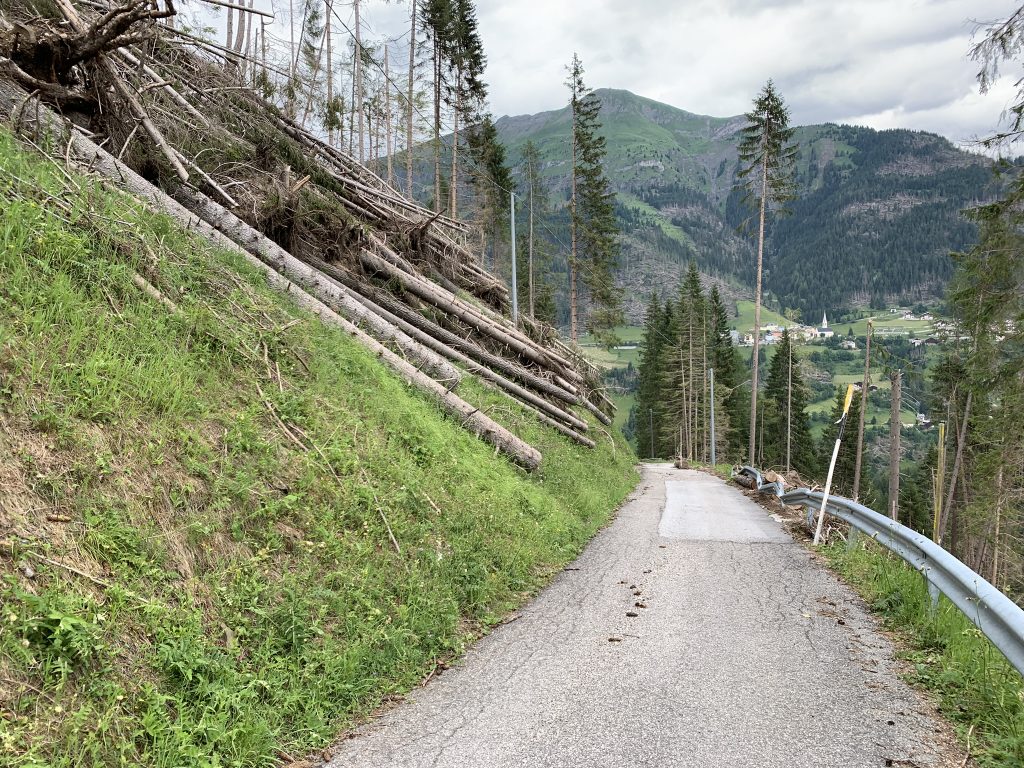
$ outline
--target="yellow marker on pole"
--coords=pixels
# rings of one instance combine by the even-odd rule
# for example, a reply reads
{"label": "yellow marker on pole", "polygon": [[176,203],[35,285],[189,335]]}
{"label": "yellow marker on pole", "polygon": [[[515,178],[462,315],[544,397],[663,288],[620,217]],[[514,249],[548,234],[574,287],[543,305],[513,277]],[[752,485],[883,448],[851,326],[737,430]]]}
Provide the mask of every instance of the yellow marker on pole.
{"label": "yellow marker on pole", "polygon": [[835,467],[848,416],[854,393],[854,386],[849,383],[847,391],[842,414],[837,424],[838,428],[835,444],[828,472],[822,501],[817,521],[813,544],[818,546],[821,536],[825,512],[830,492]]}

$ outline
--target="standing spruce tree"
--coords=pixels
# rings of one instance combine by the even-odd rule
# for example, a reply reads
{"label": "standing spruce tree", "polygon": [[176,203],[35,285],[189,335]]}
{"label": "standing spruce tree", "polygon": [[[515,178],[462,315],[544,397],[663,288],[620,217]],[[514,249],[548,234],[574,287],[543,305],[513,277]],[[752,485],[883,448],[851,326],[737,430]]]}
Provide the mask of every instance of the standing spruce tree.
{"label": "standing spruce tree", "polygon": [[[662,373],[665,368],[667,343],[670,339],[668,323],[669,315],[668,308],[662,306],[657,293],[651,296],[645,318],[638,372],[634,433],[637,455],[652,457],[667,455],[662,449],[662,442],[655,425],[661,423],[660,406]],[[655,423],[655,410],[658,410],[658,419]]]}
{"label": "standing spruce tree", "polygon": [[479,33],[475,7],[472,0],[451,0],[451,23],[446,47],[448,64],[450,69],[449,87],[446,93],[446,102],[451,109],[453,122],[451,175],[449,184],[450,198],[448,207],[450,216],[458,218],[459,140],[460,125],[473,125],[481,119],[488,90],[482,78],[487,63]]}
{"label": "standing spruce tree", "polygon": [[790,466],[806,477],[813,477],[817,471],[817,457],[806,410],[809,400],[809,393],[803,381],[798,361],[793,354],[792,340],[787,329],[771,361],[765,387],[765,430],[763,435],[764,459],[766,466],[782,467],[786,465],[787,443],[790,448]]}
{"label": "standing spruce tree", "polygon": [[714,371],[715,380],[716,436],[716,448],[719,456],[739,459],[743,450],[734,451],[729,436],[734,430],[733,426],[738,417],[741,421],[746,403],[742,390],[738,388],[741,378],[741,364],[731,338],[728,313],[717,287],[713,286],[707,299],[708,315],[709,365]]}
{"label": "standing spruce tree", "polygon": [[541,163],[539,151],[532,141],[528,140],[523,147],[521,156],[523,184],[520,196],[525,202],[526,225],[522,235],[525,247],[521,250],[527,255],[527,269],[519,272],[521,283],[521,294],[526,296],[529,315],[545,322],[552,323],[555,315],[554,292],[550,281],[551,257],[550,245],[546,239],[535,237],[536,223],[544,221],[550,213],[549,197],[541,176]]}
{"label": "standing spruce tree", "polygon": [[755,303],[754,338],[748,447],[750,464],[754,464],[758,410],[757,406],[759,366],[760,324],[765,224],[767,212],[779,209],[794,196],[794,172],[797,146],[789,144],[795,131],[789,125],[789,110],[770,79],[759,96],[754,101],[753,110],[746,115],[747,125],[742,131],[738,154],[742,165],[739,176],[745,180],[747,201],[759,209],[759,219]]}
{"label": "standing spruce tree", "polygon": [[508,202],[506,190],[513,188],[513,179],[507,163],[505,146],[500,142],[494,122],[490,115],[484,115],[480,122],[472,126],[467,133],[468,147],[472,160],[471,179],[480,209],[480,218],[484,232],[491,242],[492,268],[497,269],[499,260],[498,244],[504,240],[508,227]]}
{"label": "standing spruce tree", "polygon": [[614,195],[602,165],[606,154],[605,138],[600,133],[599,113],[601,106],[599,99],[583,82],[583,67],[578,55],[574,54],[566,84],[569,89],[572,124],[572,164],[570,205],[571,251],[569,264],[570,336],[574,342],[578,340],[579,318],[579,282],[581,278],[589,297],[590,310],[585,323],[586,329],[606,343],[614,341],[614,328],[623,322],[620,290],[615,286],[614,273],[620,251],[619,232],[614,211]]}

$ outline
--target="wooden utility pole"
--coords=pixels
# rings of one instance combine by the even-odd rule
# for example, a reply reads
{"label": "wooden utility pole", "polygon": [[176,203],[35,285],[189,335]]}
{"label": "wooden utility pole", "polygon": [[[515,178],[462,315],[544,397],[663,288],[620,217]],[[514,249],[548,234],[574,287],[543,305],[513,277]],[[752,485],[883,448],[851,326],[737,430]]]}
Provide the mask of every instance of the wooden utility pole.
{"label": "wooden utility pole", "polygon": [[710,392],[710,430],[711,434],[710,447],[711,465],[714,467],[717,463],[716,447],[715,410],[714,379],[714,368],[708,369]]}
{"label": "wooden utility pole", "polygon": [[1000,463],[997,476],[996,516],[995,523],[993,556],[990,580],[993,585],[997,584],[999,568],[1000,543],[1003,501],[1004,499],[1004,464]]}
{"label": "wooden utility pole", "polygon": [[385,42],[384,49],[384,58],[385,80],[383,87],[383,94],[385,109],[386,135],[387,173],[387,184],[394,188],[395,182],[393,155],[394,153],[392,103],[389,85],[391,81],[390,75],[389,52],[389,45]]}
{"label": "wooden utility pole", "polygon": [[335,143],[334,108],[334,79],[332,26],[333,22],[333,0],[326,0],[326,23],[325,28],[326,66],[327,112],[329,116],[328,139],[328,144],[333,147]]}
{"label": "wooden utility pole", "polygon": [[900,419],[901,401],[902,370],[895,370],[891,373],[892,399],[890,423],[890,461],[888,506],[890,516],[893,520],[898,522],[900,480],[901,446],[901,423]]}
{"label": "wooden utility pole", "polygon": [[[234,42],[234,17],[235,11],[233,7],[227,7],[226,35],[225,46],[228,50],[233,50]],[[230,69],[232,65],[232,61],[231,57],[225,57],[225,68]]]}
{"label": "wooden utility pole", "polygon": [[407,194],[409,199],[413,199],[413,157],[414,135],[414,94],[416,38],[417,8],[419,0],[411,0],[411,22],[410,33],[408,78],[406,138],[406,176]]}
{"label": "wooden utility pole", "polygon": [[[235,39],[232,48],[235,53],[241,54],[244,50],[246,30],[246,23],[245,14],[241,9],[244,5],[244,0],[238,0],[240,7],[238,11],[238,22]],[[238,66],[237,58],[233,66]]]}
{"label": "wooden utility pole", "polygon": [[942,517],[942,500],[944,485],[946,458],[946,422],[941,422],[939,426],[936,468],[934,479],[933,498],[933,531],[932,540],[936,543],[941,545],[942,539],[942,531],[941,527]]}
{"label": "wooden utility pole", "polygon": [[440,213],[442,209],[441,204],[441,136],[440,132],[441,120],[441,42],[435,38],[439,33],[435,31],[433,62],[434,72],[434,81],[433,85],[434,97],[434,159],[435,163],[434,184],[434,213]]}
{"label": "wooden utility pole", "polygon": [[[957,442],[953,468],[950,477],[950,481],[941,520],[939,524],[940,534],[940,544],[946,522],[949,518],[953,507],[953,502],[959,476],[961,472],[964,448],[966,443],[967,428],[973,403],[973,390],[968,390],[962,421],[957,426],[955,418],[956,414],[954,410],[954,425],[957,429]],[[955,535],[957,531],[954,524],[954,537],[950,548],[956,548]]]}
{"label": "wooden utility pole", "polygon": [[869,317],[867,325],[864,374],[862,381],[861,399],[857,440],[855,466],[852,493],[853,501],[859,501],[859,490],[862,466],[865,425],[865,419],[868,401],[868,392],[870,384],[870,359],[873,322]]}

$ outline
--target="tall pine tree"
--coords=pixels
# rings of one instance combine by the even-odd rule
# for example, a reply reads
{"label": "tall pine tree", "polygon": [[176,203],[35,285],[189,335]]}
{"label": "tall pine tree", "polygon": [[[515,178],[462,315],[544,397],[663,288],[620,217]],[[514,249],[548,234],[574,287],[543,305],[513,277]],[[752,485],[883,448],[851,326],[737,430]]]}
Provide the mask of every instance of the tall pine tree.
{"label": "tall pine tree", "polygon": [[600,101],[584,83],[582,61],[574,54],[566,84],[569,88],[572,125],[572,160],[570,210],[571,246],[569,266],[570,336],[573,341],[578,339],[580,308],[579,288],[581,281],[588,295],[589,309],[585,323],[587,330],[606,343],[614,342],[614,328],[623,322],[621,291],[615,284],[614,275],[620,251],[619,232],[614,210],[614,194],[603,167],[606,151],[605,139],[600,133]]}
{"label": "tall pine tree", "polygon": [[551,247],[547,239],[535,237],[537,226],[548,218],[550,211],[549,196],[541,176],[541,163],[539,151],[534,143],[528,139],[522,150],[522,186],[520,197],[524,201],[523,212],[526,218],[526,227],[520,227],[522,244],[526,246],[520,249],[527,259],[527,269],[519,271],[520,283],[520,295],[527,297],[527,306],[530,316],[550,323],[554,322],[555,314],[554,291],[551,282]]}
{"label": "tall pine tree", "polygon": [[739,176],[746,181],[746,199],[759,209],[759,218],[755,302],[754,336],[748,450],[750,462],[754,464],[758,409],[760,326],[765,225],[767,213],[794,197],[794,173],[797,147],[789,144],[795,131],[789,125],[789,112],[770,79],[759,96],[755,99],[752,111],[746,115],[748,125],[742,130],[739,151],[741,166]]}

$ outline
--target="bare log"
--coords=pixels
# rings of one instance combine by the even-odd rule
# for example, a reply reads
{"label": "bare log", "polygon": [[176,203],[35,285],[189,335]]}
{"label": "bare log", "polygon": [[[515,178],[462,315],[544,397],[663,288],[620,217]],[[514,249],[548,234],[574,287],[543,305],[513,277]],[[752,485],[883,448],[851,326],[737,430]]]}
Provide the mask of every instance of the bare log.
{"label": "bare log", "polygon": [[177,305],[163,294],[140,274],[136,273],[132,277],[132,283],[151,298],[164,306],[169,311],[173,314],[178,314],[179,311]]}
{"label": "bare log", "polygon": [[437,378],[454,388],[461,378],[456,368],[439,356],[368,310],[355,300],[349,292],[330,282],[327,278],[292,255],[230,212],[195,190],[183,187],[176,191],[175,196],[184,206],[245,250],[354,322],[364,323],[379,339],[393,343]]}
{"label": "bare log", "polygon": [[543,367],[551,367],[553,362],[542,350],[530,344],[526,344],[512,336],[496,324],[483,320],[480,316],[466,308],[464,304],[447,292],[423,279],[401,269],[366,249],[360,249],[360,258],[367,267],[396,280],[406,289],[429,303],[458,318],[482,333],[491,337],[533,362]]}
{"label": "bare log", "polygon": [[334,265],[328,264],[320,260],[307,259],[315,268],[347,285],[356,293],[363,295],[395,316],[445,345],[467,355],[480,364],[501,372],[542,394],[554,397],[574,406],[579,403],[579,398],[565,389],[507,359],[489,352],[470,340],[464,339],[437,324],[396,299],[385,291],[371,286],[359,285],[352,275]]}
{"label": "bare log", "polygon": [[132,66],[141,67],[142,71],[155,83],[159,83],[162,91],[168,96],[180,107],[186,111],[196,119],[205,127],[211,127],[207,118],[185,98],[163,77],[148,65],[144,64],[134,53],[126,49],[119,49],[118,54]]}
{"label": "bare log", "polygon": [[244,13],[256,15],[271,19],[275,19],[275,15],[271,13],[249,7],[244,5],[228,3],[221,0],[200,0],[204,3],[231,9]]}
{"label": "bare log", "polygon": [[[353,324],[340,316],[329,307],[272,269],[137,174],[93,142],[74,130],[41,104],[38,113],[42,131],[58,136],[67,144],[69,157],[83,166],[104,176],[151,205],[154,209],[170,216],[186,229],[194,231],[221,247],[241,255],[265,273],[270,286],[291,296],[300,307],[312,312],[327,324],[343,330],[370,351],[414,388],[431,397],[444,411],[458,420],[460,424],[521,466],[531,471],[538,469],[542,458],[540,452],[401,358]],[[25,99],[25,93],[10,85],[0,82],[0,106],[12,113]]]}
{"label": "bare log", "polygon": [[461,364],[470,372],[475,374],[497,386],[533,408],[544,412],[551,418],[557,419],[581,431],[586,431],[588,427],[587,423],[573,414],[552,404],[521,386],[484,366],[477,363],[468,356],[440,342],[401,318],[376,305],[369,299],[363,298],[362,302],[371,310],[388,320],[425,345]]}
{"label": "bare log", "polygon": [[613,422],[611,418],[584,396],[581,399],[583,406],[594,415],[600,422],[606,426],[611,426]]}
{"label": "bare log", "polygon": [[593,449],[596,447],[596,443],[589,438],[563,425],[541,413],[535,414],[540,421],[550,427],[555,429],[564,435],[583,445],[588,448]]}

